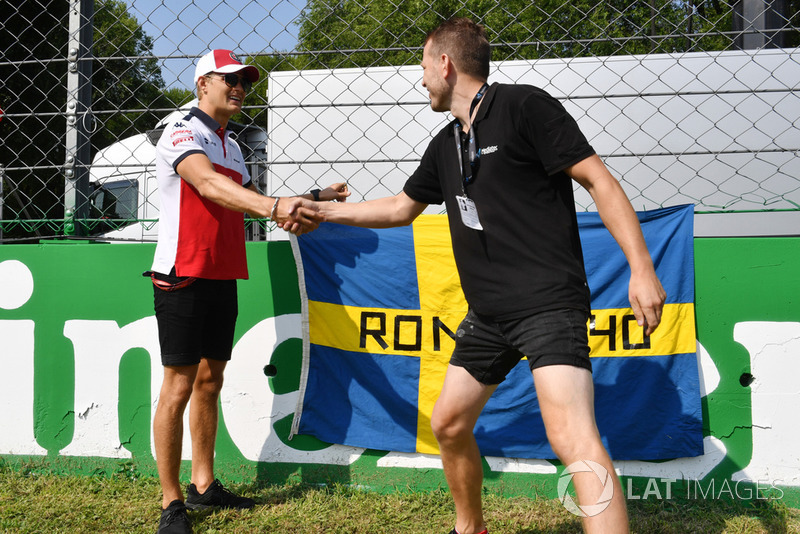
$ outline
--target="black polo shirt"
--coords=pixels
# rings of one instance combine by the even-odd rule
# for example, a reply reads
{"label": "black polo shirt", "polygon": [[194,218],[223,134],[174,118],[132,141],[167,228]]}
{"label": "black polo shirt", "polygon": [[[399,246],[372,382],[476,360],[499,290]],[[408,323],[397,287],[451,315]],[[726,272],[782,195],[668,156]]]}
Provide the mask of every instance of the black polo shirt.
{"label": "black polo shirt", "polygon": [[[537,312],[560,308],[589,309],[589,296],[578,231],[571,179],[562,170],[595,153],[573,119],[558,101],[539,88],[525,85],[494,84],[487,91],[473,124],[479,155],[473,181],[464,187],[452,122],[443,128],[429,144],[417,169],[405,184],[404,191],[413,200],[428,204],[446,204],[455,258],[465,296],[471,308],[478,313],[500,319],[511,319]],[[463,224],[456,199],[463,189],[475,203],[483,230],[470,229]],[[466,148],[466,137],[462,136],[462,146]],[[468,165],[466,153],[462,159]]]}

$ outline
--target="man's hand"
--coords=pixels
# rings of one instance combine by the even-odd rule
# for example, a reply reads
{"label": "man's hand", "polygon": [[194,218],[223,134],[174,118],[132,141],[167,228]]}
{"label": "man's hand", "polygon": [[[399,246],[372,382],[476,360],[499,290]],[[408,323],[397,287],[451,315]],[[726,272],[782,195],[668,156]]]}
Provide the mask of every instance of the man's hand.
{"label": "man's hand", "polygon": [[336,183],[320,191],[319,196],[320,201],[330,201],[345,202],[347,197],[351,195],[346,183],[342,182],[343,183]]}
{"label": "man's hand", "polygon": [[651,271],[645,274],[639,275],[632,274],[629,285],[629,300],[638,324],[643,327],[646,335],[651,335],[660,323],[664,304],[666,300],[667,295],[654,271]]}
{"label": "man's hand", "polygon": [[281,197],[275,215],[275,222],[286,231],[299,235],[315,230],[324,219],[324,216],[320,213],[318,205],[314,202],[298,197]]}

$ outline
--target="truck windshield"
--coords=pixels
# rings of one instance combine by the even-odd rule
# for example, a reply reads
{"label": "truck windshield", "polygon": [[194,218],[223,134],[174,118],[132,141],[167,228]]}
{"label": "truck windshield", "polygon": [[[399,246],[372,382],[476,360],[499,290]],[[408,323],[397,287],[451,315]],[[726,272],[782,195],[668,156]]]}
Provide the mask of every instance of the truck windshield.
{"label": "truck windshield", "polygon": [[123,228],[137,221],[138,180],[125,179],[114,181],[108,181],[96,186],[90,197],[91,207],[91,219],[99,220],[91,227],[91,234],[96,235]]}

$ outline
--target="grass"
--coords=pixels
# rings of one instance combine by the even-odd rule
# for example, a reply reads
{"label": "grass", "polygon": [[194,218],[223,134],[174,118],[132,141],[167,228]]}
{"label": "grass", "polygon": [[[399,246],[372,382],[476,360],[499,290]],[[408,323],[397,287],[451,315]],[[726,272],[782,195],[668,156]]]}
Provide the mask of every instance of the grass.
{"label": "grass", "polygon": [[[196,533],[245,533],[314,534],[319,533],[378,534],[390,533],[445,534],[452,528],[454,519],[452,501],[447,491],[382,494],[341,486],[317,487],[293,483],[284,485],[231,485],[232,489],[256,500],[260,504],[251,511],[209,511],[190,514]],[[152,533],[156,531],[160,501],[160,488],[155,478],[134,479],[121,474],[109,477],[61,476],[17,471],[0,467],[0,533]],[[755,505],[709,500],[671,500],[659,501],[630,501],[631,532],[647,534],[676,533],[728,534],[753,533],[800,533],[800,510],[789,508],[776,501],[756,501]],[[492,534],[514,534],[581,533],[580,520],[565,510],[557,500],[501,497],[487,494],[484,499],[485,514],[490,524]]]}

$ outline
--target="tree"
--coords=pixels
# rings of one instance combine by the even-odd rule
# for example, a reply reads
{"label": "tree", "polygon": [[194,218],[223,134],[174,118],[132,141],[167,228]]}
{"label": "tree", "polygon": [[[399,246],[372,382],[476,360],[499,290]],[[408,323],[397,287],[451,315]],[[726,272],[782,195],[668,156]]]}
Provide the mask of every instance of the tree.
{"label": "tree", "polygon": [[119,0],[97,0],[95,4],[93,54],[95,58],[92,79],[93,90],[92,109],[102,124],[92,136],[93,151],[102,148],[122,138],[151,129],[163,116],[177,107],[188,93],[179,90],[166,93],[160,67],[156,58],[152,57],[153,39],[146,35],[138,21],[128,13],[126,4]]}
{"label": "tree", "polygon": [[[3,169],[4,219],[29,220],[24,224],[5,225],[5,239],[57,234],[59,225],[30,221],[63,218],[63,209],[66,118],[64,114],[67,98],[67,62],[65,56],[68,39],[68,3],[61,0],[19,0],[13,9],[4,14],[3,30],[0,34],[0,105],[6,114],[0,125],[0,165]],[[189,92],[171,91],[165,93],[159,65],[152,55],[152,40],[128,12],[125,4],[118,0],[95,0],[91,111],[96,121],[91,140],[91,154],[119,139],[152,128],[155,123],[184,100]]]}
{"label": "tree", "polygon": [[[304,68],[332,68],[363,67],[381,65],[400,65],[418,61],[418,50],[428,30],[444,19],[442,13],[459,13],[459,2],[452,0],[401,0],[394,2],[371,0],[360,2],[356,0],[310,0],[300,16],[299,44],[297,50],[310,53],[301,59]],[[375,49],[370,51],[354,52],[365,49]]]}
{"label": "tree", "polygon": [[[14,9],[5,10],[0,40],[0,105],[6,114],[0,124],[0,165],[3,169],[3,220],[22,218],[31,220],[62,216],[57,203],[63,193],[63,176],[58,165],[63,165],[65,156],[63,137],[65,130],[64,110],[66,103],[66,62],[63,58],[67,40],[67,17],[68,3],[56,0],[19,1]],[[5,239],[33,233],[18,226],[3,231]],[[40,223],[29,223],[29,228],[37,227]]]}
{"label": "tree", "polygon": [[[732,33],[733,3],[717,0],[573,0],[433,0],[309,0],[299,19],[299,50],[307,53],[304,57],[306,68],[364,67],[378,65],[401,65],[419,62],[419,49],[427,32],[440,22],[453,16],[468,16],[485,26],[493,48],[493,60],[525,59],[723,50],[735,47]],[[799,0],[785,0],[787,6],[786,27],[796,27]]]}

